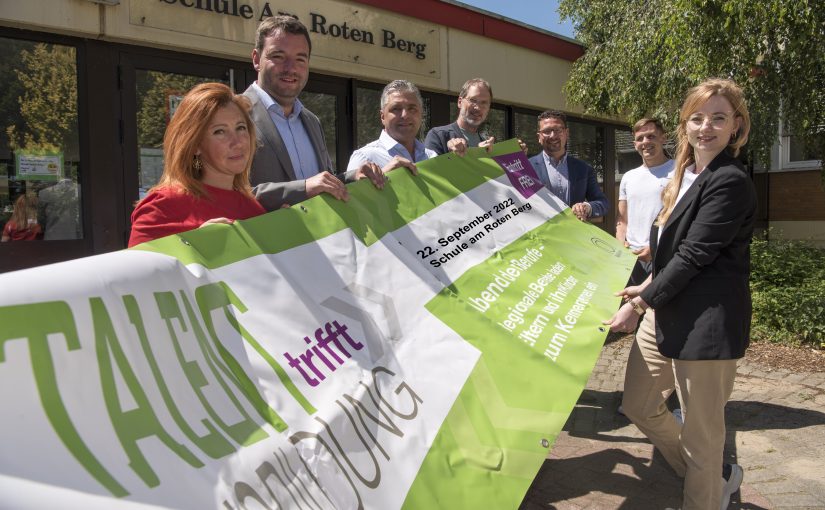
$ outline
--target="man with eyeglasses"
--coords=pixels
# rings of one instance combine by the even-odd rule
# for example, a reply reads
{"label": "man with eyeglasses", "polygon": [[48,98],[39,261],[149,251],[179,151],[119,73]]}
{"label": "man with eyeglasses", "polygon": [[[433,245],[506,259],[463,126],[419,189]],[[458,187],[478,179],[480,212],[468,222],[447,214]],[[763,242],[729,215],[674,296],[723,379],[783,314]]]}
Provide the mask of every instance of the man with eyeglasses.
{"label": "man with eyeglasses", "polygon": [[425,139],[425,146],[440,155],[451,151],[461,156],[465,154],[468,147],[487,147],[495,143],[495,138],[479,130],[481,125],[485,122],[490,110],[493,96],[490,84],[482,78],[474,78],[465,82],[458,97],[458,119],[453,123],[445,126],[435,127],[428,132]]}
{"label": "man with eyeglasses", "polygon": [[538,141],[544,150],[529,159],[541,181],[549,190],[571,208],[576,217],[583,221],[589,218],[604,216],[609,206],[608,200],[599,186],[594,169],[588,163],[567,154],[567,142],[569,135],[565,114],[558,111],[546,111],[538,116]]}

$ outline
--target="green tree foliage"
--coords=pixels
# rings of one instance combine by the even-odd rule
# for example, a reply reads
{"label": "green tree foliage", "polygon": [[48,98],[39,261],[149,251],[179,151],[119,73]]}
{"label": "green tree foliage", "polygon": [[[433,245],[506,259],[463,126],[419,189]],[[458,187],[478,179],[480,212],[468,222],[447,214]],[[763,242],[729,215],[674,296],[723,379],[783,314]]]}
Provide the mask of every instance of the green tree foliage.
{"label": "green tree foliage", "polygon": [[679,107],[687,89],[708,77],[731,77],[746,90],[753,124],[750,147],[764,164],[769,164],[770,149],[777,137],[780,110],[785,114],[785,132],[804,134],[807,142],[820,154],[825,154],[825,26],[825,0],[664,0],[657,2],[627,2],[611,0],[560,0],[559,13],[574,23],[578,38],[586,47],[586,54],[574,64],[566,89],[569,100],[583,106],[588,113],[611,114],[633,119],[652,114],[665,120],[671,128],[675,126]]}
{"label": "green tree foliage", "polygon": [[21,124],[11,124],[6,129],[11,150],[70,152],[77,147],[77,89],[76,58],[74,48],[40,43],[19,50],[21,66],[13,71],[18,83],[13,87],[20,90],[19,103]]}

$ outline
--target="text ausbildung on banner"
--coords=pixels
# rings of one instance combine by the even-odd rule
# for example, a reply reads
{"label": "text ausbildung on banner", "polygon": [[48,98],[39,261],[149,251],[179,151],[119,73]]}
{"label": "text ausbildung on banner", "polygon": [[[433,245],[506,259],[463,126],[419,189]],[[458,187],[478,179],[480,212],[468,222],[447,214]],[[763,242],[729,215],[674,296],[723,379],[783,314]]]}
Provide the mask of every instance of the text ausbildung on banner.
{"label": "text ausbildung on banner", "polygon": [[5,508],[237,509],[248,508],[342,509],[516,508],[583,389],[606,334],[600,322],[614,312],[634,258],[604,231],[582,222],[544,188],[513,140],[461,157],[446,155],[419,164],[419,176],[398,169],[381,192],[364,180],[349,186],[352,199],[346,203],[322,197],[253,219],[196,230],[147,243],[134,249],[0,275],[0,431],[0,492]]}

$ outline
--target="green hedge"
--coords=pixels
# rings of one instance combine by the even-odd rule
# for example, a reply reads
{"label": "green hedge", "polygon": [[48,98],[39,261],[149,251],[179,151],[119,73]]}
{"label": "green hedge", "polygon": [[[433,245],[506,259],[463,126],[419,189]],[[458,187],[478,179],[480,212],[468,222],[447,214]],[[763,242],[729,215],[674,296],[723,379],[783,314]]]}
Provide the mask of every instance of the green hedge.
{"label": "green hedge", "polygon": [[821,348],[825,347],[825,250],[815,247],[808,242],[798,241],[754,239],[751,249],[751,286],[753,302],[752,338],[793,345],[812,344]]}

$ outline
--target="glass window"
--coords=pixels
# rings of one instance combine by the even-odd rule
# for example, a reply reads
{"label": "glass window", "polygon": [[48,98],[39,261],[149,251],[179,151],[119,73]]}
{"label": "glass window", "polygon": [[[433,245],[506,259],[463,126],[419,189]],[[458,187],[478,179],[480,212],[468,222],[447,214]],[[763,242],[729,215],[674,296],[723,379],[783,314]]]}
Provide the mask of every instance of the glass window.
{"label": "glass window", "polygon": [[602,129],[595,125],[583,123],[568,119],[569,138],[568,139],[568,154],[569,154],[588,163],[594,168],[599,182],[603,182],[604,175]]}
{"label": "glass window", "polygon": [[633,135],[630,130],[622,129],[615,129],[615,136],[616,173],[616,181],[619,182],[620,176],[632,169],[639,167],[642,163],[642,158],[635,149]]}
{"label": "glass window", "polygon": [[62,240],[83,238],[81,215],[82,205],[79,184],[81,169],[79,150],[77,94],[77,61],[75,48],[56,44],[0,38],[0,123],[0,226],[3,230],[2,240]]}
{"label": "glass window", "polygon": [[356,132],[356,148],[360,148],[379,137],[382,127],[380,120],[380,102],[381,90],[361,87],[358,87],[356,94],[356,123],[357,127]]}
{"label": "glass window", "polygon": [[[362,87],[356,88],[356,148],[359,148],[374,140],[378,139],[383,128],[380,119],[380,108],[381,90]],[[423,140],[423,137],[430,128],[430,99],[427,97],[423,97],[422,125],[419,131],[418,138]]]}
{"label": "glass window", "polygon": [[[219,81],[213,78],[185,75],[137,69],[136,76],[137,120],[138,154],[139,196],[141,200],[150,188],[158,182],[163,170],[163,137],[167,126],[184,96],[192,87],[201,83]],[[220,81],[229,85],[226,81]]]}
{"label": "glass window", "polygon": [[502,141],[506,140],[506,110],[502,108],[491,108],[488,115],[485,123],[480,131],[488,136],[494,136],[496,141]]}
{"label": "glass window", "polygon": [[338,139],[336,125],[337,99],[335,95],[316,92],[310,92],[304,91],[301,95],[300,99],[306,108],[318,117],[321,123],[326,144],[327,150],[332,160],[333,168],[337,168],[337,149]]}
{"label": "glass window", "polygon": [[516,111],[514,114],[514,121],[515,131],[514,136],[522,140],[528,147],[528,154],[531,156],[537,154],[541,151],[541,147],[538,141],[537,133],[538,127],[538,114],[521,112]]}
{"label": "glass window", "polygon": [[422,97],[423,101],[422,122],[418,137],[422,141],[431,127],[431,116],[430,112],[431,104],[429,97]]}
{"label": "glass window", "polygon": [[[822,155],[817,152],[814,147],[809,146],[801,136],[789,136],[787,139],[789,148],[788,152],[789,162],[795,162],[814,161],[822,159]],[[819,134],[819,138],[825,138],[825,134]]]}

